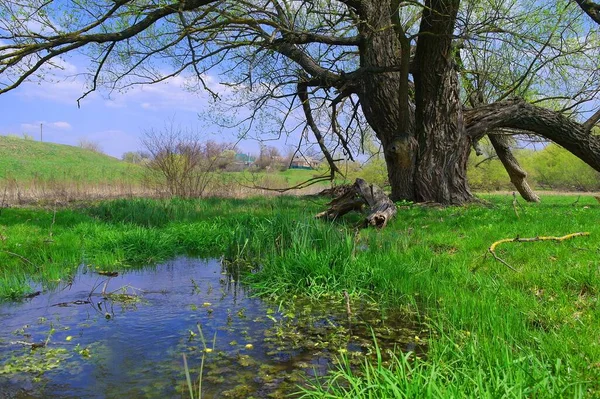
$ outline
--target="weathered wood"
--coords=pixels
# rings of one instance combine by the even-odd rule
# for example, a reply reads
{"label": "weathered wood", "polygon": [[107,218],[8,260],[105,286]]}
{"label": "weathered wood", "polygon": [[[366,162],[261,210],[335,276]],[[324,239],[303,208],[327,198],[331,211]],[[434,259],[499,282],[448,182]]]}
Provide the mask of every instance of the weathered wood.
{"label": "weathered wood", "polygon": [[316,215],[317,218],[321,218],[334,219],[352,211],[362,211],[365,206],[370,210],[364,221],[364,226],[373,226],[379,228],[385,227],[389,221],[394,217],[397,212],[396,206],[384,192],[378,187],[372,184],[368,184],[365,180],[358,178],[352,187],[341,195],[331,201],[327,210]]}
{"label": "weathered wood", "polygon": [[346,190],[340,195],[328,203],[329,207],[327,210],[316,215],[316,218],[321,218],[334,219],[352,211],[361,211],[366,202],[363,198],[359,197],[354,186],[351,186],[350,190]]}
{"label": "weathered wood", "polygon": [[352,190],[352,185],[348,184],[344,184],[344,185],[335,186],[330,188],[325,189],[316,194],[316,196],[324,196],[334,198],[338,197],[344,194],[349,190]]}

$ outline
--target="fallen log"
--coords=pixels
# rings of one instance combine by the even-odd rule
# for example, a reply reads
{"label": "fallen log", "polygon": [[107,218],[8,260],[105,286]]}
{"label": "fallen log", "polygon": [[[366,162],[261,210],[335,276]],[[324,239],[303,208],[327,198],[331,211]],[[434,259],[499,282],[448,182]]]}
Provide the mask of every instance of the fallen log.
{"label": "fallen log", "polygon": [[362,212],[364,208],[368,208],[368,213],[364,222],[364,226],[373,226],[379,228],[385,227],[389,221],[394,217],[397,211],[395,204],[389,198],[380,188],[372,184],[368,184],[365,180],[358,178],[354,184],[350,189],[346,190],[339,196],[328,203],[328,209],[316,215],[317,218],[335,219],[349,212],[354,211]]}
{"label": "fallen log", "polygon": [[352,190],[352,185],[348,184],[343,184],[345,185],[341,185],[330,188],[325,189],[316,194],[316,196],[322,197],[326,196],[327,197],[335,198],[340,196],[346,193],[347,191]]}

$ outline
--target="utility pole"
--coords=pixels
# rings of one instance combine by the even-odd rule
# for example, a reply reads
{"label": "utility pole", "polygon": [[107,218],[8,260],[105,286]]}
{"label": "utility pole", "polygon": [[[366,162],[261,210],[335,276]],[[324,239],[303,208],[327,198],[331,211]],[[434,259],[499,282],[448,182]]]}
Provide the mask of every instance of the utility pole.
{"label": "utility pole", "polygon": [[40,142],[43,142],[43,123],[40,123]]}

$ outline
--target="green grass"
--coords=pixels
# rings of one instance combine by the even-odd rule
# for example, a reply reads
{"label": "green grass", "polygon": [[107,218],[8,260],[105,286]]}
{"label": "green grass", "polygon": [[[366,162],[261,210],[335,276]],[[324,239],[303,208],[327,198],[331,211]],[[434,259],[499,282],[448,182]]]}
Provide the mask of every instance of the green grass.
{"label": "green grass", "polygon": [[[128,184],[139,185],[143,183],[144,178],[149,176],[143,166],[127,163],[106,155],[89,150],[71,146],[49,143],[44,143],[32,140],[8,136],[0,136],[0,182],[16,181],[20,189],[38,185],[46,191],[50,192],[64,189],[61,183],[84,185],[93,185],[102,184],[109,185]],[[240,184],[250,187],[254,185],[275,188],[283,188],[293,186],[303,182],[315,176],[318,172],[311,170],[290,169],[282,172],[278,171],[254,173],[247,171],[241,172],[218,172],[214,181],[230,187]],[[58,183],[55,187],[51,183]]]}
{"label": "green grass", "polygon": [[71,146],[41,142],[6,136],[0,136],[0,179],[14,179],[21,183],[36,181],[72,181],[90,183],[108,183],[118,181],[137,182],[141,180],[143,170],[141,166],[123,162],[112,157],[89,150]]}
{"label": "green grass", "polygon": [[[247,170],[240,173],[236,172],[232,172],[226,173],[226,176],[230,177],[244,185],[250,186],[254,185],[275,188],[281,188],[292,187],[305,182],[313,178],[318,177],[323,175],[323,173],[317,170],[297,169],[289,169],[282,171],[254,172]],[[317,183],[321,186],[327,185],[327,182],[323,183]]]}
{"label": "green grass", "polygon": [[[0,215],[0,297],[17,298],[30,290],[32,281],[46,287],[58,279],[67,279],[83,263],[102,269],[122,269],[159,261],[183,253],[206,257],[226,256],[253,265],[254,271],[245,278],[260,294],[280,297],[294,293],[307,293],[316,297],[323,293],[341,294],[342,290],[379,299],[384,306],[411,308],[428,327],[430,336],[414,337],[427,342],[428,352],[422,360],[396,351],[390,363],[375,359],[367,360],[362,370],[351,370],[341,358],[340,368],[302,394],[306,397],[380,398],[401,397],[553,398],[600,397],[600,303],[600,205],[594,198],[583,196],[575,206],[575,197],[545,196],[540,204],[524,204],[516,217],[510,196],[487,196],[489,204],[447,208],[405,207],[383,231],[353,229],[360,216],[349,216],[334,222],[315,220],[312,215],[324,208],[325,201],[286,197],[233,200],[124,200],[101,202],[87,208],[58,210],[53,224],[53,211],[40,209],[3,209]],[[486,255],[488,247],[496,240],[515,237],[560,236],[579,231],[592,234],[561,242],[504,243],[497,248],[497,254],[519,271],[515,272]]]}

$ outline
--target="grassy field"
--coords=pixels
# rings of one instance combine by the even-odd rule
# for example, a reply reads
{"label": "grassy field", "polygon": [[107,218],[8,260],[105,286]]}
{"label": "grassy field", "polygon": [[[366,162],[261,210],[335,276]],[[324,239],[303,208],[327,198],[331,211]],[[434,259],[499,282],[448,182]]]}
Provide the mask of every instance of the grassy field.
{"label": "grassy field", "polygon": [[42,180],[91,182],[95,183],[121,181],[140,182],[143,170],[141,166],[123,162],[112,157],[89,150],[71,146],[28,140],[16,137],[0,136],[0,179],[13,179],[24,183],[36,180]]}
{"label": "grassy field", "polygon": [[[292,293],[341,295],[345,289],[353,296],[375,297],[386,307],[403,307],[418,314],[419,319],[428,327],[429,335],[413,339],[427,342],[428,352],[423,360],[397,351],[390,365],[375,358],[367,360],[361,373],[342,366],[324,381],[314,381],[314,387],[302,393],[306,397],[390,398],[395,397],[438,397],[517,398],[600,397],[600,306],[597,301],[600,288],[600,204],[592,197],[547,196],[538,204],[521,204],[516,215],[511,196],[486,196],[487,204],[442,208],[407,205],[401,209],[396,219],[383,231],[354,229],[359,215],[332,222],[314,220],[313,215],[324,208],[325,199],[281,197],[244,199],[170,200],[117,200],[75,209],[46,210],[37,208],[3,209],[0,218],[0,296],[6,300],[17,300],[33,289],[52,287],[53,282],[70,278],[81,263],[111,270],[141,266],[184,253],[204,257],[226,256],[255,266],[245,279],[259,294],[283,299]],[[566,241],[510,242],[500,244],[495,252],[516,271],[495,260],[486,252],[492,243],[503,238],[550,236],[561,236],[576,232],[590,232],[589,236],[575,237]]]}
{"label": "grassy field", "polygon": [[[153,173],[143,166],[124,162],[100,153],[71,146],[40,142],[16,137],[0,136],[0,191],[2,195],[2,204],[63,203],[75,200],[87,200],[130,197],[163,197],[169,195],[164,179],[159,173]],[[251,195],[268,195],[276,192],[254,188],[259,187],[278,189],[292,187],[313,177],[317,172],[309,170],[288,170],[283,172],[277,171],[255,173],[247,172],[200,172],[200,180],[208,182],[201,196],[244,197]],[[318,188],[313,187],[305,193],[318,191],[324,187],[322,183]]]}

